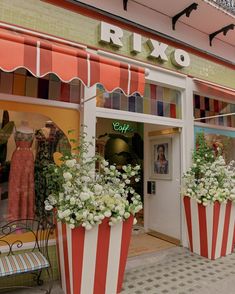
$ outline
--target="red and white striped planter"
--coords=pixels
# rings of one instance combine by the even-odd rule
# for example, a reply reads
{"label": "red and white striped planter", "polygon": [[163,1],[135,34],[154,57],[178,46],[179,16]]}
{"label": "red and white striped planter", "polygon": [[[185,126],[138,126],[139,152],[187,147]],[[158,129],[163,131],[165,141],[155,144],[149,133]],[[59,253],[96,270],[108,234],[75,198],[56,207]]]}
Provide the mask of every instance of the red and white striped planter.
{"label": "red and white striped planter", "polygon": [[183,200],[184,204],[187,227],[188,238],[189,244],[189,249],[193,252],[207,258],[212,259],[216,259],[220,257],[225,256],[232,253],[234,247],[235,241],[234,225],[235,221],[235,205],[230,201],[227,202],[227,204],[216,202],[213,204],[209,204],[206,206],[197,203],[195,199],[185,196]]}
{"label": "red and white striped planter", "polygon": [[82,226],[71,230],[67,224],[57,223],[56,236],[57,234],[57,245],[59,256],[59,263],[62,287],[65,294],[115,294],[121,291],[130,240],[133,222],[133,215],[127,220],[113,226],[108,226],[109,219],[104,219],[100,225],[88,231],[86,231]]}

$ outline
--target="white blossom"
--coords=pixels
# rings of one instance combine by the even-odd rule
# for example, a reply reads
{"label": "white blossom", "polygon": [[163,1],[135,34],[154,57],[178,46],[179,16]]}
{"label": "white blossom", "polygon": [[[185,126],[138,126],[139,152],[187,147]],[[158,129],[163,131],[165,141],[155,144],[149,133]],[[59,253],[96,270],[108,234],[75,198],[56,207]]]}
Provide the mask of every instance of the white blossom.
{"label": "white blossom", "polygon": [[47,205],[45,205],[45,210],[49,211],[53,209],[53,206],[49,204]]}
{"label": "white blossom", "polygon": [[76,199],[73,197],[71,197],[70,200],[70,204],[73,205],[76,203]]}
{"label": "white blossom", "polygon": [[63,176],[65,180],[69,180],[72,179],[73,176],[72,175],[70,172],[66,172],[62,174],[64,175]]}
{"label": "white blossom", "polygon": [[90,197],[89,193],[85,192],[81,192],[80,195],[80,199],[83,201],[85,201],[89,199]]}
{"label": "white blossom", "polygon": [[70,159],[72,160],[67,160],[66,159],[65,164],[70,168],[74,167],[76,163],[76,159]]}
{"label": "white blossom", "polygon": [[111,215],[111,211],[105,211],[104,214],[105,217],[110,217]]}
{"label": "white blossom", "polygon": [[109,164],[109,162],[104,160],[102,163],[104,166],[108,166]]}
{"label": "white blossom", "polygon": [[200,152],[200,150],[194,152],[194,161],[191,168],[184,174],[183,181],[182,194],[191,197],[197,200],[198,203],[201,203],[205,206],[218,200],[221,203],[225,202],[229,200],[235,201],[235,169],[234,162],[228,163],[227,165],[222,155],[217,157],[212,154]]}
{"label": "white blossom", "polygon": [[[84,142],[83,135],[80,139],[79,151],[63,158],[60,166],[51,165],[54,167],[51,172],[55,187],[50,195],[45,202],[45,209],[50,210],[56,207],[58,219],[67,223],[71,229],[81,226],[88,230],[101,223],[104,218],[109,218],[109,223],[111,226],[124,220],[142,209],[141,197],[135,192],[134,188],[130,186],[133,183],[132,178],[138,183],[139,179],[138,174],[141,167],[138,165],[134,166],[128,165],[124,165],[121,172],[117,169],[115,165],[110,165],[108,161],[100,158],[100,171],[95,171],[97,157],[87,157],[89,143]],[[127,197],[131,194],[131,200]]]}

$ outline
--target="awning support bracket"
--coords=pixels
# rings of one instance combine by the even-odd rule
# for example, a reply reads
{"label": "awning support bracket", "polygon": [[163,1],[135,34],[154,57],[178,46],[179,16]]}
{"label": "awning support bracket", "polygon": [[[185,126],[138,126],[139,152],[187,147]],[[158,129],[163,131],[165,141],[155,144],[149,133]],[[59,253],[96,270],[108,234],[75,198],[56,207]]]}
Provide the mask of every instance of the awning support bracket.
{"label": "awning support bracket", "polygon": [[175,30],[175,27],[176,23],[181,16],[185,14],[187,18],[188,17],[189,17],[192,11],[197,9],[198,4],[194,2],[195,3],[193,3],[189,6],[177,14],[173,17],[172,18],[172,29]]}
{"label": "awning support bracket", "polygon": [[215,32],[210,34],[209,37],[210,46],[212,46],[212,41],[215,37],[217,35],[222,32],[223,32],[224,37],[228,32],[229,30],[233,30],[235,25],[234,24],[230,24],[230,25],[224,27],[219,30],[218,30]]}
{"label": "awning support bracket", "polygon": [[123,8],[126,12],[127,10],[127,6],[128,0],[123,0]]}

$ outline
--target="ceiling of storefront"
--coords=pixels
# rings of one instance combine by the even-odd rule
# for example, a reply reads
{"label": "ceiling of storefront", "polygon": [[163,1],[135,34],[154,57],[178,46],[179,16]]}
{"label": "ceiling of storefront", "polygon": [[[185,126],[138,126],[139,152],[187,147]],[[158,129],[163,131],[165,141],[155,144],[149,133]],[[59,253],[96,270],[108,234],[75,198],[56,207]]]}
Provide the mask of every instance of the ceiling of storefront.
{"label": "ceiling of storefront", "polygon": [[[221,8],[215,4],[211,2],[202,0],[179,0],[175,1],[165,0],[129,0],[130,4],[132,1],[139,4],[161,13],[167,16],[172,17],[183,10],[194,2],[198,4],[197,10],[193,10],[190,15],[190,17],[186,17],[184,14],[179,20],[179,21],[200,31],[209,35],[210,34],[230,24],[235,23],[235,16],[229,13]],[[230,30],[225,37],[222,33],[218,35],[217,34],[217,38],[233,45],[235,45],[235,30]],[[176,31],[177,29],[177,23],[176,25]]]}

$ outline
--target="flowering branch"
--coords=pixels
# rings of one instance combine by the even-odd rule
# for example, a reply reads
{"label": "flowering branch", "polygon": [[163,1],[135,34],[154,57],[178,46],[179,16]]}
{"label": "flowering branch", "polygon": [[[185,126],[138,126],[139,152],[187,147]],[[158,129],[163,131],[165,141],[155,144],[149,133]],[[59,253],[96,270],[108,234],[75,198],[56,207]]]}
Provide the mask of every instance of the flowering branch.
{"label": "flowering branch", "polygon": [[199,133],[197,140],[196,148],[193,154],[193,163],[191,168],[187,171],[183,177],[183,195],[188,196],[197,200],[197,202],[203,204],[205,207],[208,203],[212,203],[218,201],[221,203],[230,200],[235,201],[235,172],[234,161],[232,161],[227,165],[222,155],[221,157],[222,152],[221,145],[215,151],[214,146],[210,147],[206,141],[203,133]]}
{"label": "flowering branch", "polygon": [[[136,193],[131,184],[133,180],[139,182],[139,175],[140,165],[133,166],[129,165],[123,166],[121,172],[115,165],[111,165],[104,158],[98,155],[87,158],[88,149],[91,143],[86,141],[86,134],[82,133],[78,147],[78,152],[64,157],[60,166],[52,165],[49,166],[48,172],[53,180],[52,187],[52,193],[45,202],[45,206],[46,210],[50,210],[56,208],[58,220],[68,223],[72,229],[80,225],[89,230],[94,226],[100,224],[105,217],[110,218],[109,223],[111,225],[123,221],[136,213],[142,209],[141,196]],[[96,162],[99,161],[100,169],[96,172],[95,167]]]}

